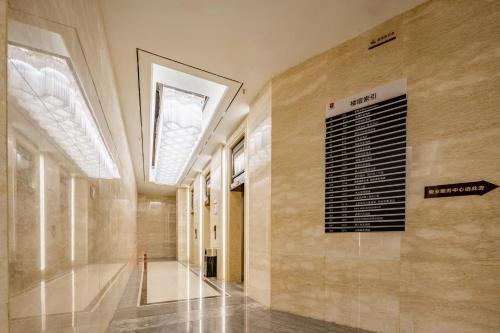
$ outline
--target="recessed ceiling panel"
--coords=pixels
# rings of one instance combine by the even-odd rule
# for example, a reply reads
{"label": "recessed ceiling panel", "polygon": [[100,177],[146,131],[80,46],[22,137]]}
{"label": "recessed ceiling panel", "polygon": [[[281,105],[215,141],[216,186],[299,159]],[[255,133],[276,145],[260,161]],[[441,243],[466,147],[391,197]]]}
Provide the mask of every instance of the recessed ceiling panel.
{"label": "recessed ceiling panel", "polygon": [[149,189],[160,186],[166,189],[172,189],[181,182],[193,161],[199,152],[210,137],[242,86],[242,83],[186,64],[139,49],[137,49],[142,149],[142,162],[143,184],[138,183],[140,190]]}

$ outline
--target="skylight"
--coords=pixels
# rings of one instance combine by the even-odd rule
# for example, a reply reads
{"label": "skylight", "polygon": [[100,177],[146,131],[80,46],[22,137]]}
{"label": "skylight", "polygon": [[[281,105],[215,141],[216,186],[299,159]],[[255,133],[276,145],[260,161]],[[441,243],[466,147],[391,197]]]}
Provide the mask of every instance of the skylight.
{"label": "skylight", "polygon": [[160,84],[158,93],[160,98],[155,101],[159,104],[159,110],[155,116],[153,150],[153,162],[150,174],[150,181],[160,184],[171,185],[175,185],[196,146],[202,131],[202,112],[208,98],[198,94],[192,93],[166,86]]}
{"label": "skylight", "polygon": [[218,109],[219,105],[227,90],[227,86],[201,77],[167,67],[153,64],[152,69],[152,85],[153,91],[151,97],[150,134],[150,152],[149,181],[156,184],[173,186],[179,183],[183,174],[210,122]]}
{"label": "skylight", "polygon": [[119,178],[118,170],[105,144],[73,71],[69,63],[68,59],[22,47],[9,44],[8,48],[9,56],[9,93],[28,114],[62,149],[78,166],[89,178]]}

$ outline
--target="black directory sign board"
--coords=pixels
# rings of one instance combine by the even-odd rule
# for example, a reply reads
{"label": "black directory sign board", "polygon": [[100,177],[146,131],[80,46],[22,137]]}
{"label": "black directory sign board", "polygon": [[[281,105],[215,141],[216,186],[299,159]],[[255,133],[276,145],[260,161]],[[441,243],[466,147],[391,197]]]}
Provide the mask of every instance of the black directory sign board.
{"label": "black directory sign board", "polygon": [[405,231],[406,132],[407,99],[406,92],[406,79],[401,79],[354,96],[330,103],[326,112],[325,163],[325,229],[326,233],[347,232]]}

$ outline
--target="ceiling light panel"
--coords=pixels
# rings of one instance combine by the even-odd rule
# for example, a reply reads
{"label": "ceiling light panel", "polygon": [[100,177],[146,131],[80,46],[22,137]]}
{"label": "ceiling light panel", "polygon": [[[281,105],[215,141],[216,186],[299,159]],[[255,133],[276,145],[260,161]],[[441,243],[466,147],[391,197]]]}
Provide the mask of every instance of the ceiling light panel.
{"label": "ceiling light panel", "polygon": [[202,132],[203,120],[202,112],[208,97],[161,85],[159,113],[154,125],[156,129],[156,133],[152,164],[150,172],[150,181],[158,184],[167,185],[173,185],[177,184],[178,180],[198,142]]}
{"label": "ceiling light panel", "polygon": [[69,156],[88,177],[109,179],[114,178],[119,178],[119,172],[105,144],[73,71],[67,59],[65,58],[9,44],[8,48],[9,56],[9,94],[29,115]]}

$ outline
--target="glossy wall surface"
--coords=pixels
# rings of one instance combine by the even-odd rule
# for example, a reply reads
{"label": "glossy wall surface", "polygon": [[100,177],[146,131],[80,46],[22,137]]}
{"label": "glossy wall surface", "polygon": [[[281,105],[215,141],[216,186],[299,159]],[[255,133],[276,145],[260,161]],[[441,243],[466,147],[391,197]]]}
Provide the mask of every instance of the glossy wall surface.
{"label": "glossy wall surface", "polygon": [[[437,1],[431,1],[388,21],[361,35],[280,74],[272,80],[271,308],[378,332],[433,333],[447,332],[492,333],[500,330],[500,261],[498,239],[500,235],[500,189],[482,196],[424,199],[423,194],[426,185],[485,180],[500,184],[500,115],[498,111],[500,83],[498,67],[500,60],[500,3],[496,1]],[[324,112],[328,103],[403,77],[408,80],[406,232],[397,232],[324,234]],[[396,32],[396,40],[369,51],[371,39],[391,32]]]}
{"label": "glossy wall surface", "polygon": [[7,190],[7,94],[7,87],[6,83],[7,75],[7,66],[6,61],[7,51],[6,47],[7,33],[7,9],[8,7],[7,0],[0,0],[0,80],[2,83],[0,87],[0,333],[6,333],[8,330],[8,248],[8,230]]}
{"label": "glossy wall surface", "polygon": [[247,121],[247,150],[248,158],[247,162],[248,168],[247,176],[248,216],[247,237],[248,261],[247,266],[246,287],[247,295],[263,304],[269,306],[271,294],[271,261],[271,176],[271,135],[272,123],[271,118],[272,92],[271,85],[267,84],[251,105]]}
{"label": "glossy wall surface", "polygon": [[[222,239],[224,234],[222,229],[223,223],[223,210],[225,207],[222,203],[222,160],[223,148],[221,147],[215,151],[207,168],[211,174],[210,206],[207,210],[204,205],[205,198],[204,194],[205,188],[204,181],[204,177],[201,173],[196,176],[189,188],[178,188],[176,197],[177,207],[177,227],[178,235],[177,240],[178,256],[178,260],[184,263],[189,262],[196,270],[203,263],[204,249],[213,248],[217,249],[218,262],[217,265],[217,277],[222,280],[223,274],[223,266],[222,262],[223,254]],[[202,234],[207,234],[204,241]],[[204,229],[209,226],[209,231]]]}
{"label": "glossy wall surface", "polygon": [[[10,332],[61,331],[104,332],[115,310],[136,257],[136,188],[114,83],[98,1],[9,1],[9,43],[23,48],[30,58],[57,57],[57,61],[39,61],[37,67],[30,68],[9,59],[8,102],[8,204],[9,312]],[[56,90],[47,78],[42,85],[35,79],[39,73],[59,73],[58,61],[67,63],[90,110],[105,144],[117,166],[119,177],[112,178],[102,173],[89,175],[62,149],[64,142],[76,142],[81,139],[71,131],[66,132],[65,140],[56,138],[40,118],[34,117],[33,108],[41,106],[37,111],[41,115],[57,103],[49,96],[74,96],[66,89]],[[107,162],[88,153],[88,164],[97,161],[100,171]],[[12,59],[17,59],[14,48],[8,50]],[[107,123],[114,123],[111,129]]]}
{"label": "glossy wall surface", "polygon": [[194,180],[191,186],[193,193],[192,203],[191,226],[191,250],[190,263],[196,267],[200,267],[202,263],[203,257],[200,258],[200,252],[203,248],[202,225],[201,220],[203,215],[202,204],[202,192],[203,190],[201,182],[200,184],[201,175],[197,175]]}
{"label": "glossy wall surface", "polygon": [[189,223],[188,200],[188,192],[189,192],[187,188],[178,188],[176,192],[176,198],[177,220],[177,260],[182,263],[187,263],[189,255],[188,227]]}
{"label": "glossy wall surface", "polygon": [[244,262],[243,252],[244,212],[244,196],[243,192],[235,191],[229,191],[228,196],[228,216],[227,251],[228,260],[227,273],[227,281],[231,282],[242,283],[244,274],[243,268]]}
{"label": "glossy wall surface", "polygon": [[[227,258],[224,254],[224,238],[227,231],[222,230],[227,226],[224,223],[224,211],[225,207],[223,201],[223,152],[224,148],[220,146],[213,154],[210,163],[211,185],[210,198],[211,196],[210,209],[210,243],[209,247],[217,249],[217,278],[222,279],[225,275],[224,270],[227,266]],[[226,263],[222,263],[225,259]]]}
{"label": "glossy wall surface", "polygon": [[145,252],[149,258],[175,258],[177,255],[177,218],[176,197],[153,196],[140,194],[138,195],[137,216],[137,238],[138,258],[142,258]]}

